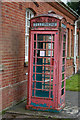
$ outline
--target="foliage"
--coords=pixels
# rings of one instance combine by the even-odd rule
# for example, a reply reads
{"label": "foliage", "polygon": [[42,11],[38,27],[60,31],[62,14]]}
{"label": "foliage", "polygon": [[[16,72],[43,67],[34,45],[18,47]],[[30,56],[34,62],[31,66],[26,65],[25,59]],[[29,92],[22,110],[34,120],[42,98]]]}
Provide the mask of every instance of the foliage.
{"label": "foliage", "polygon": [[67,2],[67,5],[80,15],[80,1],[78,2]]}
{"label": "foliage", "polygon": [[66,80],[66,90],[75,91],[80,91],[80,74],[76,74]]}

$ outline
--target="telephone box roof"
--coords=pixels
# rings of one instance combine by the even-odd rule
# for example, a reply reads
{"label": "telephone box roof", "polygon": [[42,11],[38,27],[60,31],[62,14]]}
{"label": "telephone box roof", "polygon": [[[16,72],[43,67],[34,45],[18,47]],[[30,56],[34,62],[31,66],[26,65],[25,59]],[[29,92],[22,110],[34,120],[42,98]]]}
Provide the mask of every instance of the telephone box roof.
{"label": "telephone box roof", "polygon": [[32,18],[31,19],[37,18],[43,16],[41,17],[45,16],[48,17],[46,16],[50,17],[54,17],[61,20],[62,18],[63,20],[63,17],[59,15],[55,14],[41,14]]}

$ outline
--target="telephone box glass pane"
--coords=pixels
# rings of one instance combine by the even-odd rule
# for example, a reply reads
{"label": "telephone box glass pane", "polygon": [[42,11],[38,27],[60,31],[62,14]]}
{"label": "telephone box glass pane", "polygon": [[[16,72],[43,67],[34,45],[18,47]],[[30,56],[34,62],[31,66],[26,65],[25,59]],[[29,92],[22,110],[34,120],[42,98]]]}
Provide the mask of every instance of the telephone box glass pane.
{"label": "telephone box glass pane", "polygon": [[65,64],[65,58],[63,58],[63,64]]}
{"label": "telephone box glass pane", "polygon": [[43,41],[43,35],[42,34],[38,34],[37,37],[38,42],[39,41]]}
{"label": "telephone box glass pane", "polygon": [[34,50],[36,47],[36,42],[34,42]]}
{"label": "telephone box glass pane", "polygon": [[65,45],[67,44],[63,43],[63,48],[65,51]]}
{"label": "telephone box glass pane", "polygon": [[34,58],[36,54],[36,50],[34,50]]}
{"label": "telephone box glass pane", "polygon": [[62,74],[62,81],[64,78],[64,74]]}
{"label": "telephone box glass pane", "polygon": [[63,57],[65,57],[65,50],[63,50]]}
{"label": "telephone box glass pane", "polygon": [[39,49],[43,49],[43,43],[42,42],[38,42],[37,45],[38,50]]}
{"label": "telephone box glass pane", "polygon": [[51,96],[49,97],[53,98],[53,91],[51,91]]}
{"label": "telephone box glass pane", "polygon": [[36,34],[34,34],[34,40],[36,40]]}
{"label": "telephone box glass pane", "polygon": [[62,72],[66,71],[65,70],[65,66],[62,66]]}
{"label": "telephone box glass pane", "polygon": [[65,94],[64,93],[64,87],[61,91],[61,95]]}
{"label": "telephone box glass pane", "polygon": [[51,35],[50,34],[46,35],[48,34],[39,34],[37,35],[38,41],[51,41]]}
{"label": "telephone box glass pane", "polygon": [[36,97],[49,97],[49,91],[41,90],[36,90],[36,95],[35,93]]}
{"label": "telephone box glass pane", "polygon": [[63,80],[61,88],[62,87],[63,89],[64,85],[64,82]]}
{"label": "telephone box glass pane", "polygon": [[63,40],[65,43],[66,39],[66,35],[65,34]]}
{"label": "telephone box glass pane", "polygon": [[[40,41],[51,41],[51,34],[38,34],[37,36],[37,40]],[[54,35],[52,35],[52,41],[54,41]]]}

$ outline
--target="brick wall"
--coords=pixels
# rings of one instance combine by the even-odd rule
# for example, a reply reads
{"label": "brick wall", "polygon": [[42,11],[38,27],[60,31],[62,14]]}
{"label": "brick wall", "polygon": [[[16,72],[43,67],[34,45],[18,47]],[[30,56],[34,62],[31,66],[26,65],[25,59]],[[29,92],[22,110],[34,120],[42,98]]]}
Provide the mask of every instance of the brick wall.
{"label": "brick wall", "polygon": [[2,91],[1,87],[2,83],[2,16],[1,18],[2,12],[1,8],[2,6],[0,1],[0,112],[2,109]]}
{"label": "brick wall", "polygon": [[74,75],[74,59],[67,59],[66,68],[66,77],[68,77],[72,75],[73,73]]}
{"label": "brick wall", "polygon": [[[26,71],[27,73],[28,67],[24,67],[25,55],[25,18],[26,8],[31,8],[36,12],[36,16],[37,15],[45,13],[48,13],[49,10],[52,10],[56,12],[56,14],[57,14],[61,15],[67,19],[67,21],[73,24],[74,20],[69,17],[63,14],[62,10],[61,11],[61,12],[55,8],[46,3],[39,3],[39,7],[38,7],[33,3],[29,2],[23,3],[12,3],[4,2],[6,3],[2,3],[2,28],[3,37],[2,44],[2,53],[3,51],[2,60],[3,70],[1,76],[0,74],[0,78],[2,75],[2,83],[1,87],[2,91],[2,99],[3,103],[2,105],[2,109],[4,109],[18,102],[24,98],[26,98],[27,94],[27,76],[25,75]],[[67,61],[68,65],[66,66],[71,66],[72,66],[72,62],[74,61],[70,60],[72,61]],[[63,8],[61,6],[60,8],[61,10]],[[66,12],[64,8],[65,14]],[[69,62],[70,62],[71,64],[69,65]],[[71,69],[72,72],[72,67],[69,70]],[[54,4],[56,4],[55,2]],[[68,14],[70,14],[69,12]]]}
{"label": "brick wall", "polygon": [[25,97],[26,99],[26,94],[27,90],[26,89],[27,87],[25,75],[24,70],[25,72],[24,65],[24,54],[25,48],[24,46],[25,42],[25,11],[24,7],[21,11],[21,9],[19,9],[19,3],[6,3],[6,2],[2,4],[2,13],[3,25],[2,23],[3,29],[2,28],[3,36],[3,53],[2,60],[3,68],[2,77],[3,75],[2,82],[2,102],[2,108],[4,109],[19,101]]}
{"label": "brick wall", "polygon": [[79,58],[76,58],[77,68],[77,72],[79,68]]}

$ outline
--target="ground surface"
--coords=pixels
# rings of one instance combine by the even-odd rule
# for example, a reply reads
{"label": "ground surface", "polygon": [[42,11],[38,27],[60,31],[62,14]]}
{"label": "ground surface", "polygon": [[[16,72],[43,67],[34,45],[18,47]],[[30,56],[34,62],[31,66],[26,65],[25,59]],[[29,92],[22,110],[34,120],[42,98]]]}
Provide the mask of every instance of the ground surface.
{"label": "ground surface", "polygon": [[[80,92],[68,91],[66,91],[66,104],[64,109],[59,113],[46,112],[36,111],[25,110],[26,101],[19,104],[13,107],[6,112],[3,116],[4,119],[2,120],[5,120],[6,117],[6,120],[9,120],[7,119],[11,118],[11,120],[17,120],[14,118],[24,118],[28,119],[29,118],[33,118],[39,120],[37,119],[42,118],[42,120],[49,119],[51,118],[52,120],[53,118],[57,120],[58,117],[58,119],[61,118],[61,119],[62,120],[62,118],[75,118],[77,120],[77,119],[80,120],[80,112],[79,114],[80,108],[80,103],[79,98]],[[67,120],[69,119],[65,119]]]}

